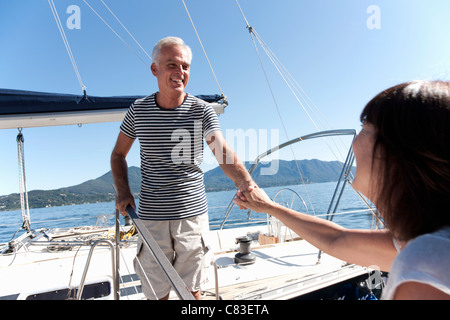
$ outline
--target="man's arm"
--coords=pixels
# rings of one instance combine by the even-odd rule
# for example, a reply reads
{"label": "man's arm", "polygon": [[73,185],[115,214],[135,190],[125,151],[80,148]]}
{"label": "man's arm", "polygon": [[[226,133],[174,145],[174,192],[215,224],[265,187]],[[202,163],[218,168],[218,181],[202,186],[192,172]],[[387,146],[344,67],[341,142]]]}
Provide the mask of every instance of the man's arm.
{"label": "man's arm", "polygon": [[115,186],[117,194],[116,201],[116,207],[123,215],[127,215],[126,211],[126,207],[130,205],[136,210],[134,199],[129,186],[128,175],[128,167],[126,157],[134,142],[134,139],[131,139],[121,132],[120,132],[115,146],[112,152],[111,157],[111,167],[113,179]]}
{"label": "man's arm", "polygon": [[227,177],[231,179],[235,184],[239,191],[251,191],[252,187],[257,186],[253,180],[244,165],[237,156],[227,143],[221,131],[214,131],[206,137],[206,141],[215,156],[216,160]]}

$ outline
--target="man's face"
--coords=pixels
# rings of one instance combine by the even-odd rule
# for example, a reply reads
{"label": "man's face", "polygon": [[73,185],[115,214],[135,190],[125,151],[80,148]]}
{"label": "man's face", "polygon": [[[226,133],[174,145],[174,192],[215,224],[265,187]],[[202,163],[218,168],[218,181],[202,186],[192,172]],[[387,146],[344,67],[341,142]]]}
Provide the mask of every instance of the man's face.
{"label": "man's face", "polygon": [[176,93],[180,94],[183,93],[188,83],[190,72],[190,57],[188,51],[182,46],[174,45],[176,46],[166,46],[161,49],[158,60],[151,65],[152,74],[157,77],[159,89],[161,93],[168,93],[166,94]]}

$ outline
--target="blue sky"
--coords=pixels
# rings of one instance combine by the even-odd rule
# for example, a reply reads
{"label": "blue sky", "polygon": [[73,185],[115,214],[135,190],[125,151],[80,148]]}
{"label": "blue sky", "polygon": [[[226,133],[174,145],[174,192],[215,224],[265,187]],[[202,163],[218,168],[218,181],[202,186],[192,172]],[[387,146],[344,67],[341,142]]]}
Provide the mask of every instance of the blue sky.
{"label": "blue sky", "polygon": [[[282,62],[325,117],[332,128],[360,129],[359,114],[365,103],[383,89],[401,82],[417,79],[450,79],[449,0],[276,0],[239,0],[240,4],[249,22]],[[243,18],[234,0],[185,0],[223,91],[227,95],[230,105],[220,119],[223,130],[253,130],[258,133],[278,129],[280,142],[317,131],[267,59],[259,48],[286,130],[281,129],[281,122]],[[61,39],[47,0],[1,0],[0,5],[0,88],[81,94],[81,90]],[[146,95],[157,91],[156,81],[145,64],[106,27],[81,0],[54,0],[83,81],[89,95]],[[109,157],[117,136],[120,123],[24,129],[26,170],[28,189],[51,189],[73,185],[99,176],[110,170]],[[192,48],[194,55],[188,92],[195,94],[213,94],[219,91],[181,1],[104,0],[148,53],[160,38],[171,35],[182,37]],[[0,135],[0,195],[18,192],[16,130],[1,130]],[[88,0],[91,4],[135,50],[139,50],[98,0]],[[80,29],[68,29],[66,23],[71,14],[65,11],[72,4],[80,7]],[[139,165],[138,144],[135,144],[128,158],[129,165]],[[374,11],[367,10],[372,6],[379,9],[379,19],[374,22]],[[253,160],[244,150],[241,156],[244,160]],[[367,21],[377,23],[377,28],[368,28]],[[204,170],[214,166],[209,160]]]}

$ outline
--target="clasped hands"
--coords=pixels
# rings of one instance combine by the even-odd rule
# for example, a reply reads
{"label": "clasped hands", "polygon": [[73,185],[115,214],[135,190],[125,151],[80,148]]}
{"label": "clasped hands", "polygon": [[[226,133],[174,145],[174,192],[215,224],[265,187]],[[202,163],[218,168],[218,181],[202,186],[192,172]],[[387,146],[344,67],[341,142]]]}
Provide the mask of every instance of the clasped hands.
{"label": "clasped hands", "polygon": [[264,190],[260,188],[256,185],[249,185],[246,189],[242,190],[238,190],[232,202],[237,205],[242,209],[249,209],[258,212],[265,212],[272,202],[272,201],[267,195]]}

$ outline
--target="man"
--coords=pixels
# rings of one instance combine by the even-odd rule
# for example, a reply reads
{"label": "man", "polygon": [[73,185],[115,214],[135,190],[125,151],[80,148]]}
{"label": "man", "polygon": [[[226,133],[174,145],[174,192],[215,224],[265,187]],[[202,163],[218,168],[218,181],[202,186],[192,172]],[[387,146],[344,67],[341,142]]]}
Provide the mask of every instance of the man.
{"label": "man", "polygon": [[[202,281],[203,258],[206,251],[202,231],[208,228],[207,204],[202,171],[199,167],[203,157],[203,137],[208,144],[225,174],[232,179],[239,190],[246,191],[255,184],[244,166],[227,144],[222,134],[217,116],[211,107],[205,102],[186,93],[185,89],[189,80],[192,55],[190,48],[180,38],[168,37],[159,41],[153,49],[151,71],[157,79],[159,91],[145,98],[136,100],[125,116],[116,144],[111,156],[111,167],[117,191],[116,208],[126,216],[125,208],[129,205],[136,209],[135,203],[128,184],[126,157],[135,139],[139,138],[140,146],[142,180],[138,214],[142,220],[193,294],[196,299],[200,299],[200,285]],[[155,295],[160,299],[168,299],[171,286],[145,246],[139,240],[135,269],[142,281],[143,292],[148,298]],[[148,286],[147,278],[151,281],[153,290]]]}

